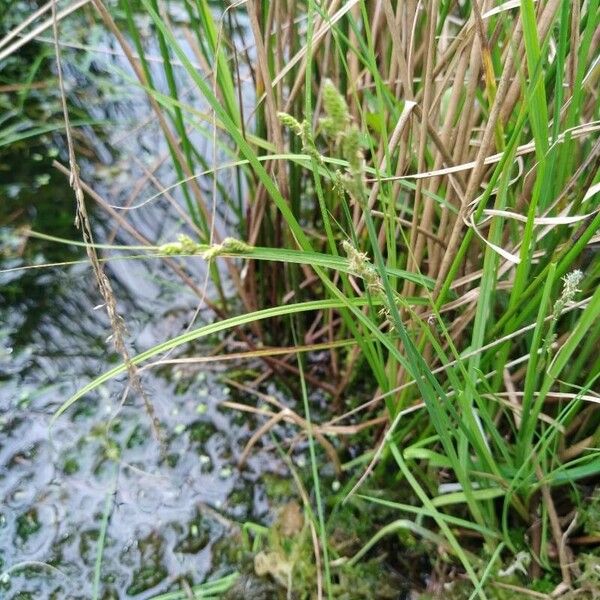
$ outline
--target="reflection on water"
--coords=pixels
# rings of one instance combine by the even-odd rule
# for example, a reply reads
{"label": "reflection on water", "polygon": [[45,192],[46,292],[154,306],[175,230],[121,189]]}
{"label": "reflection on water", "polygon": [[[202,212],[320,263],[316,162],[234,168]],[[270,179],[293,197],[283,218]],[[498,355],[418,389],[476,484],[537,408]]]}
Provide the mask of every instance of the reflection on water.
{"label": "reflection on water", "polygon": [[[103,520],[108,517],[101,573],[101,598],[147,598],[175,586],[184,577],[194,583],[229,571],[212,558],[212,545],[228,534],[227,519],[259,518],[268,509],[257,477],[269,466],[256,459],[243,475],[234,466],[250,429],[217,407],[228,392],[211,372],[162,375],[147,370],[142,379],[161,424],[164,441],[162,448],[153,437],[141,400],[127,390],[122,378],[82,400],[51,425],[52,415],[74,391],[118,360],[107,338],[110,332],[103,309],[93,309],[101,300],[87,263],[51,268],[17,270],[27,265],[86,259],[81,250],[21,236],[19,228],[26,227],[64,238],[80,239],[73,225],[73,197],[64,177],[50,166],[56,155],[64,162],[64,149],[56,133],[17,143],[0,153],[0,233],[2,245],[0,283],[0,571],[8,572],[0,582],[1,595],[10,598],[90,598]],[[154,194],[153,177],[168,185],[173,180],[161,141],[142,95],[122,97],[115,69],[128,70],[120,58],[110,55],[95,56],[63,49],[71,103],[91,121],[104,121],[104,127],[79,127],[76,137],[83,177],[111,204],[122,204]],[[137,352],[185,329],[198,300],[159,260],[109,262],[108,270],[128,329],[132,352]],[[164,202],[154,202],[142,210],[125,213],[126,222],[153,243],[173,239],[185,227]],[[93,219],[97,241],[136,242],[95,205]],[[76,18],[63,26],[64,38],[112,47],[95,26],[83,32]],[[205,276],[203,265],[196,261],[186,265],[187,272],[200,284]],[[46,63],[46,76],[52,78],[50,63]],[[39,104],[31,109],[45,115]],[[202,311],[200,319],[212,318]],[[174,190],[175,201],[183,201]]]}

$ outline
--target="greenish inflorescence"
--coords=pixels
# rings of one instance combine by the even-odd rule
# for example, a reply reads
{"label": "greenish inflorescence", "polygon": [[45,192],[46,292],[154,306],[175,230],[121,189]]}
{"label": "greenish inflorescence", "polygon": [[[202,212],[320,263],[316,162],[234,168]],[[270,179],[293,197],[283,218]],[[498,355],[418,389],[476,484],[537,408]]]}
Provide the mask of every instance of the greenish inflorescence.
{"label": "greenish inflorescence", "polygon": [[308,121],[304,120],[300,122],[292,116],[283,112],[279,112],[278,117],[281,123],[301,139],[302,143],[302,150],[312,158],[319,164],[323,164],[323,158],[317,149],[315,143]]}
{"label": "greenish inflorescence", "polygon": [[323,85],[323,105],[327,116],[320,120],[321,125],[326,135],[333,139],[339,138],[347,133],[351,123],[351,119],[345,99],[331,80],[327,78]]}
{"label": "greenish inflorescence", "polygon": [[180,255],[184,256],[191,255],[200,255],[207,260],[226,254],[239,254],[248,253],[254,250],[252,246],[240,240],[231,237],[227,237],[219,244],[208,246],[195,242],[188,236],[184,234],[179,234],[177,242],[169,242],[159,246],[157,250],[159,254],[163,254],[169,256],[175,256]]}

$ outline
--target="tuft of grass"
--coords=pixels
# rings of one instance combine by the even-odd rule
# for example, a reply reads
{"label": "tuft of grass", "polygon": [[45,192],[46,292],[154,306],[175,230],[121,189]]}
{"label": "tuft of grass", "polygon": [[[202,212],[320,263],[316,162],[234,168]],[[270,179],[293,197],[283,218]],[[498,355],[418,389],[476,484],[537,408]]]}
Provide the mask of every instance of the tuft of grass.
{"label": "tuft of grass", "polygon": [[[600,481],[598,394],[600,327],[600,203],[598,69],[599,1],[428,2],[248,2],[217,8],[203,0],[185,1],[189,24],[173,23],[158,0],[139,0],[160,49],[162,78],[154,76],[144,52],[147,45],[130,2],[122,2],[124,20],[99,0],[93,0],[100,18],[122,49],[164,133],[177,180],[164,186],[176,191],[193,227],[182,225],[181,237],[121,249],[182,262],[184,256],[207,261],[218,301],[216,322],[182,333],[130,359],[137,366],[165,352],[185,353],[188,342],[229,329],[248,349],[248,356],[258,356],[250,336],[272,346],[303,345],[327,349],[330,416],[322,423],[312,421],[309,387],[321,382],[291,355],[269,367],[298,375],[305,418],[304,435],[308,436],[315,520],[326,593],[331,597],[331,577],[376,552],[382,540],[408,531],[445,552],[471,583],[470,597],[491,598],[505,571],[524,551],[529,558],[528,575],[568,587],[577,586],[577,553],[568,542],[581,534],[578,516],[585,508],[586,496]],[[385,433],[373,429],[360,457],[346,471],[345,490],[396,511],[399,515],[376,532],[352,558],[329,548],[328,508],[312,431],[336,423],[369,427],[374,413],[386,420]],[[201,187],[203,179],[222,191],[227,177],[236,183],[218,200],[237,220],[221,223]],[[123,363],[96,378],[63,403],[55,418],[99,386],[127,370]],[[222,261],[240,303],[231,303],[224,293]],[[213,148],[212,164],[201,152],[199,140]],[[325,434],[343,456],[344,446],[335,434]],[[8,133],[0,136],[0,145],[25,136]],[[368,403],[355,401],[358,389],[368,391]]]}

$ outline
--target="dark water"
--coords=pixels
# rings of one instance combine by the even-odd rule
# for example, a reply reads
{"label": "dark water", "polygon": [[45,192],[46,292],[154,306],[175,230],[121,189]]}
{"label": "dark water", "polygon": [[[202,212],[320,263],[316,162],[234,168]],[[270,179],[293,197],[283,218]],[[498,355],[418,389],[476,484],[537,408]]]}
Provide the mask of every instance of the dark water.
{"label": "dark water", "polygon": [[[51,166],[52,159],[66,160],[61,135],[52,133],[0,149],[0,451],[0,567],[1,598],[91,598],[103,523],[107,522],[100,574],[100,598],[149,598],[168,589],[178,589],[182,577],[195,584],[234,570],[213,553],[213,544],[231,534],[227,521],[260,520],[269,510],[259,476],[277,467],[257,453],[243,474],[234,466],[251,428],[236,414],[218,407],[231,394],[217,369],[145,371],[141,379],[160,421],[164,440],[162,451],[154,437],[143,404],[121,378],[83,399],[51,425],[52,415],[73,392],[118,361],[109,340],[109,327],[97,288],[82,250],[22,236],[22,226],[60,237],[81,239],[73,224],[74,202],[65,178]],[[77,139],[83,177],[111,204],[122,205],[136,189],[139,202],[157,191],[150,182],[139,184],[146,169],[166,151],[145,100],[119,77],[128,68],[118,56],[64,49],[65,75],[74,114],[105,123],[100,127],[81,126]],[[186,329],[199,299],[160,260],[110,261],[107,268],[127,327],[131,351],[136,353]],[[165,202],[155,202],[125,215],[129,223],[152,242],[170,241],[186,229]],[[84,29],[76,18],[64,24],[64,39],[117,51],[96,25]],[[59,118],[57,105],[52,105],[52,94],[40,94],[14,119]],[[97,241],[111,241],[115,235],[115,222],[88,199]],[[206,275],[200,261],[185,266],[200,288]],[[83,259],[82,264],[25,270],[26,266]],[[175,180],[167,161],[155,173],[165,185]],[[118,228],[115,243],[132,243],[133,239]],[[210,311],[202,310],[196,324],[214,319]],[[195,353],[207,353],[211,348],[196,347]],[[40,43],[35,52],[48,51]]]}

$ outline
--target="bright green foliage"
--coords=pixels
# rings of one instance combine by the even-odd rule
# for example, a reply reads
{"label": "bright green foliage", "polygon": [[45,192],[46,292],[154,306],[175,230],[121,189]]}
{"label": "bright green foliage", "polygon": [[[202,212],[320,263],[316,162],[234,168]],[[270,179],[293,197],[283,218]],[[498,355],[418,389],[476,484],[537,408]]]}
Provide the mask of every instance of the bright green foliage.
{"label": "bright green foliage", "polygon": [[[186,2],[201,56],[215,71],[205,73],[192,63],[189,49],[155,0],[141,0],[159,45],[168,92],[157,91],[128,2],[123,3],[128,30],[140,55],[134,62],[147,77],[141,84],[179,138],[180,147],[170,147],[173,167],[184,187],[187,211],[200,232],[194,238],[183,232],[176,242],[156,239],[151,254],[208,261],[222,307],[227,307],[215,261],[226,261],[243,307],[256,307],[175,336],[131,359],[137,365],[212,334],[250,330],[268,345],[292,346],[308,339],[329,351],[331,369],[324,381],[332,422],[323,435],[343,454],[341,439],[354,426],[363,451],[341,474],[346,500],[357,493],[394,512],[347,561],[355,567],[390,538],[408,546],[417,539],[440,552],[439,562],[455,561],[469,582],[455,585],[455,597],[502,598],[527,582],[523,569],[544,573],[540,585],[585,584],[558,549],[591,525],[588,518],[569,526],[600,477],[598,401],[600,329],[600,173],[598,169],[598,1],[486,3],[462,2],[376,2],[317,3],[312,0],[288,3],[255,2],[230,5],[222,15],[205,0]],[[329,520],[342,500],[329,498],[322,483],[310,392],[315,382],[298,362],[303,416],[311,463],[307,517],[320,544],[324,595],[335,598],[335,582],[349,577],[332,548]],[[221,243],[210,243],[207,205],[185,171],[216,183],[225,171],[235,173],[236,186],[218,200],[238,219]],[[202,165],[190,131],[216,144],[228,164]],[[56,415],[128,368],[118,364],[65,401]],[[300,589],[316,578],[306,531],[297,540],[304,561]],[[262,552],[283,554],[288,569],[291,555],[270,538]],[[234,15],[251,24],[242,33],[232,25]],[[182,101],[183,88],[195,91],[198,103]],[[270,565],[265,572],[276,579],[284,572]],[[248,97],[255,98],[251,119],[247,114]],[[172,74],[176,59],[182,82]]]}

